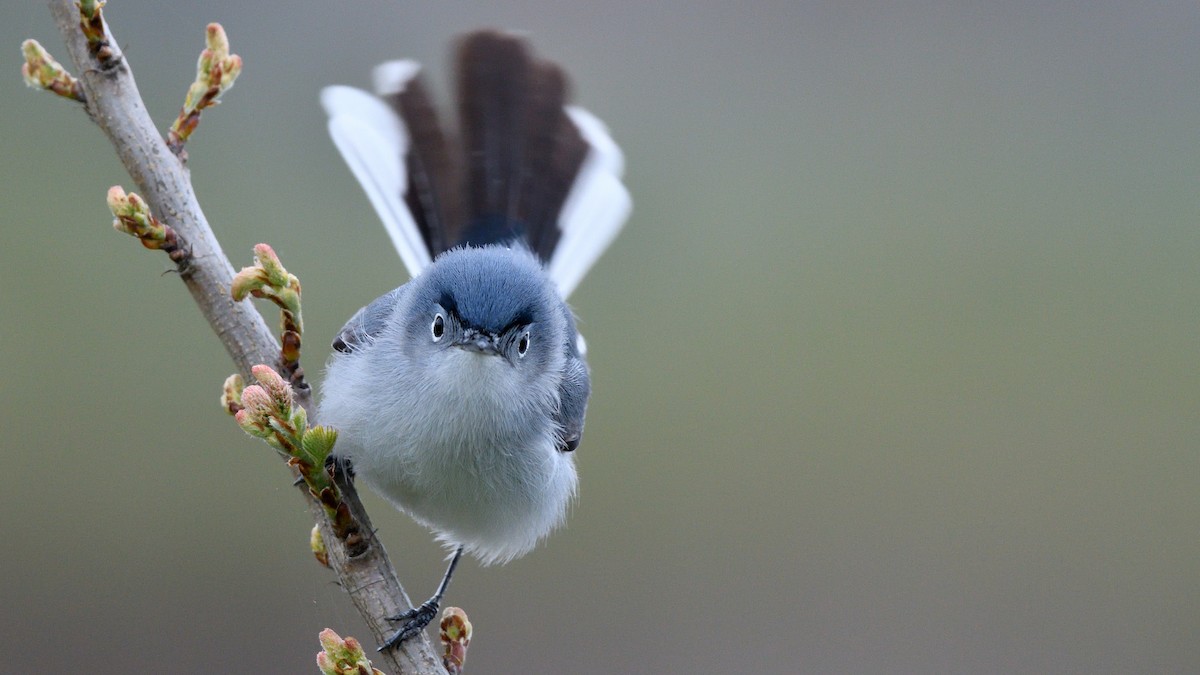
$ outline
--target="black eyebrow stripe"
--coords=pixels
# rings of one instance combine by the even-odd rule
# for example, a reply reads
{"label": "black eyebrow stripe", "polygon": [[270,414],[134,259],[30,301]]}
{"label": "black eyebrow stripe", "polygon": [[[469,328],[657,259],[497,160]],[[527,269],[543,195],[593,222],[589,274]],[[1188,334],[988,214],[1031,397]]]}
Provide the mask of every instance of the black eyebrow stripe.
{"label": "black eyebrow stripe", "polygon": [[501,330],[501,333],[506,332],[516,327],[521,326],[528,325],[533,323],[533,315],[531,309],[525,308],[512,321]]}
{"label": "black eyebrow stripe", "polygon": [[453,296],[448,292],[444,291],[438,299],[438,304],[449,313],[460,319],[458,312],[457,304]]}
{"label": "black eyebrow stripe", "polygon": [[[459,312],[457,302],[449,292],[443,291],[439,297],[438,304],[450,315],[457,320],[460,324],[482,330],[480,326],[475,326],[464,320]],[[516,327],[532,324],[534,321],[533,308],[528,306],[519,311],[514,319],[501,329],[498,334],[504,333]]]}

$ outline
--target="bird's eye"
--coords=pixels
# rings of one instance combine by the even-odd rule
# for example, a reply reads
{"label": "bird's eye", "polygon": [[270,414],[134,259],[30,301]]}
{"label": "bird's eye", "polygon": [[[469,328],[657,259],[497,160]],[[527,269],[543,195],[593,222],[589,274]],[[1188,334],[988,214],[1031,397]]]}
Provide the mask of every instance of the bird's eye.
{"label": "bird's eye", "polygon": [[440,341],[445,332],[444,319],[441,313],[437,313],[434,317],[431,328],[431,332],[434,342]]}
{"label": "bird's eye", "polygon": [[522,357],[527,353],[530,345],[530,335],[528,331],[521,336],[517,346],[519,356]]}

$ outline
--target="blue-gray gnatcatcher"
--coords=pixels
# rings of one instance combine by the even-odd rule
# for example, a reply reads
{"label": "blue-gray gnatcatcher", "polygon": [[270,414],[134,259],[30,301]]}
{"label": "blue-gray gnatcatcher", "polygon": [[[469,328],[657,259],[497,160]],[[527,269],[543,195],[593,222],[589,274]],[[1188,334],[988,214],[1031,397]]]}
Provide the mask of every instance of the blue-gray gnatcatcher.
{"label": "blue-gray gnatcatcher", "polygon": [[319,419],[339,431],[337,455],[350,458],[356,477],[430,530],[455,553],[437,591],[428,602],[394,619],[403,623],[384,648],[419,632],[433,618],[457,561],[465,550],[487,565],[523,556],[561,522],[578,483],[572,453],[580,442],[590,387],[583,342],[565,300],[622,227],[632,205],[621,180],[623,157],[598,118],[566,102],[566,78],[556,65],[535,58],[523,39],[490,30],[465,35],[457,50],[458,139],[442,130],[416,63],[401,60],[380,65],[374,72],[377,96],[339,85],[321,92],[332,139],[381,218],[412,279],[359,310],[339,332],[324,383]]}

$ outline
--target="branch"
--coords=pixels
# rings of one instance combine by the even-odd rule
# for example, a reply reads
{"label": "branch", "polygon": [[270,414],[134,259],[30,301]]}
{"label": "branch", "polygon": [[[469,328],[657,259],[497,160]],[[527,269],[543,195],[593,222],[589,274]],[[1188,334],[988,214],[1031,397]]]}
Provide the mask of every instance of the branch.
{"label": "branch", "polygon": [[[81,28],[80,7],[71,0],[49,0],[49,5],[80,79],[81,97],[87,111],[111,142],[150,210],[175,234],[177,249],[187,253],[175,261],[182,281],[241,373],[249,379],[253,365],[279,363],[280,347],[263,319],[248,301],[234,302],[229,294],[235,272],[215,237],[197,201],[186,165],[169,149],[145,109],[131,71],[107,25],[99,17],[99,2],[83,3],[93,12]],[[330,565],[377,640],[382,643],[393,631],[385,616],[398,614],[411,605],[379,540],[370,536],[365,553],[352,557],[334,534],[321,506],[309,496],[307,486],[300,489],[322,533]],[[422,635],[376,657],[396,673],[445,673],[427,638]],[[365,532],[373,531],[369,520],[351,485],[342,485],[348,507]],[[296,389],[296,403],[311,409],[311,392]]]}

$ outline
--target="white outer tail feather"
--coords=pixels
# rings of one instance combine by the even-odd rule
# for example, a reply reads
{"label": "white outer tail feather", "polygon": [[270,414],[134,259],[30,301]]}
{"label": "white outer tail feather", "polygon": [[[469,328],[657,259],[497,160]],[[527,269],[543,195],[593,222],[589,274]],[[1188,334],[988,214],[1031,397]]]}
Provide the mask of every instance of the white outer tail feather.
{"label": "white outer tail feather", "polygon": [[[332,140],[376,211],[411,277],[417,276],[431,261],[431,257],[412,215],[404,201],[407,184],[407,173],[403,160],[410,143],[407,131],[399,118],[392,109],[378,98],[356,88],[344,86],[329,86],[321,91],[321,101],[329,118],[328,127]],[[416,75],[417,68],[414,62],[389,62],[376,69],[376,86],[390,82],[393,92],[403,90],[403,84]],[[399,81],[396,77],[405,75],[404,64],[409,64],[406,77]]]}
{"label": "white outer tail feather", "polygon": [[558,223],[562,235],[548,266],[548,273],[555,282],[563,299],[568,298],[590,268],[616,237],[632,209],[631,198],[620,180],[624,167],[623,154],[610,136],[604,123],[584,109],[574,106],[566,106],[566,112],[591,147],[561,210]]}

